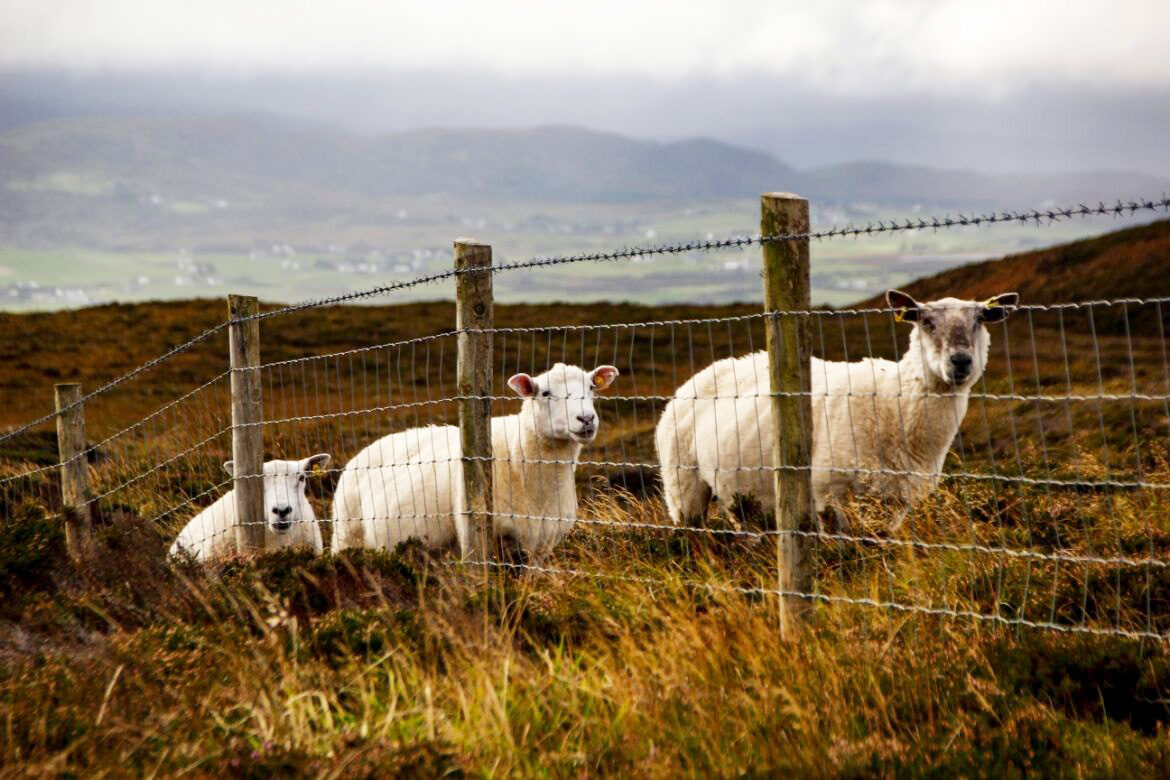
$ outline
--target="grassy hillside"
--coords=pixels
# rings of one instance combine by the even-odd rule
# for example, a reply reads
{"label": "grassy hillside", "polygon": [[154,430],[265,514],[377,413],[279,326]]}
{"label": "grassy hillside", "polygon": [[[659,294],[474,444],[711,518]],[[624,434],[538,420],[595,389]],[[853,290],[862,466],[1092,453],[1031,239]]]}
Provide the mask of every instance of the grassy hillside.
{"label": "grassy hillside", "polygon": [[[743,589],[776,587],[776,550],[764,519],[748,511],[707,520],[729,534],[633,527],[667,523],[651,469],[627,471],[607,463],[654,462],[651,434],[664,396],[713,359],[763,346],[762,320],[597,329],[538,328],[746,315],[758,306],[500,305],[497,325],[537,329],[497,335],[495,380],[557,360],[618,365],[617,398],[598,402],[603,427],[578,472],[582,522],[544,564],[552,573],[500,570],[484,578],[455,566],[452,555],[417,549],[317,557],[288,551],[206,568],[168,563],[162,553],[180,524],[224,488],[220,462],[230,457],[223,334],[89,405],[89,439],[107,436],[203,382],[209,386],[97,450],[88,471],[103,499],[94,549],[82,567],[64,559],[56,474],[50,470],[0,489],[0,774],[32,773],[370,777],[497,776],[1158,776],[1170,761],[1170,650],[1164,641],[1137,641],[895,611],[845,601],[873,600],[1086,628],[1170,633],[1170,568],[1076,561],[1121,556],[1170,560],[1165,491],[1103,487],[1101,481],[1170,483],[1170,408],[1136,394],[1165,395],[1165,314],[1154,307],[1020,313],[993,331],[992,357],[945,470],[1089,483],[1076,487],[950,478],[893,534],[886,506],[863,500],[847,510],[861,542],[818,540],[811,552],[817,593],[838,603],[819,605],[797,642],[780,642],[775,600]],[[454,342],[449,302],[311,310],[261,325],[267,451],[280,456],[327,450],[340,462],[385,431],[452,419]],[[51,382],[78,378],[91,388],[223,318],[220,301],[192,301],[0,317],[0,426],[47,411]],[[1166,293],[1156,267],[1170,230],[1162,223],[908,284],[919,298],[1020,290],[1027,303]],[[897,356],[907,331],[886,317],[844,318],[814,317],[814,349],[829,357]],[[49,426],[0,445],[0,476],[54,461]],[[335,473],[310,486],[319,516],[326,517]],[[1062,561],[972,551],[971,546],[1065,555]]]}
{"label": "grassy hillside", "polygon": [[[1160,220],[1147,225],[1111,232],[1104,235],[1036,251],[1010,255],[1002,259],[970,264],[915,281],[903,289],[921,301],[948,296],[966,297],[981,300],[1003,291],[1018,290],[1023,302],[1050,303],[1132,297],[1149,298],[1170,296],[1170,220]],[[862,305],[885,305],[883,297],[874,297]]]}

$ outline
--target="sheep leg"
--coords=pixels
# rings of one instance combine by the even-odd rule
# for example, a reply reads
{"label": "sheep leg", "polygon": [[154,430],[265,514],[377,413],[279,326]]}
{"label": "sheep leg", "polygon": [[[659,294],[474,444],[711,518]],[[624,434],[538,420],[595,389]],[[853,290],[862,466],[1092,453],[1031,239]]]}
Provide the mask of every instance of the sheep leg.
{"label": "sheep leg", "polygon": [[695,528],[704,527],[707,523],[707,516],[710,503],[713,497],[711,487],[700,479],[697,484],[692,486],[681,511],[683,526]]}

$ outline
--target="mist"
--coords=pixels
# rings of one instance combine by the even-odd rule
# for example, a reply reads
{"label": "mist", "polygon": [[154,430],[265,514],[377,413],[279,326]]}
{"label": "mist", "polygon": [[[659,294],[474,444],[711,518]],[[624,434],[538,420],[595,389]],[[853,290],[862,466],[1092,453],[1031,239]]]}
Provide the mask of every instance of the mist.
{"label": "mist", "polygon": [[99,114],[121,116],[265,113],[320,123],[354,133],[374,135],[426,127],[522,127],[563,124],[664,141],[700,136],[765,150],[797,168],[865,160],[1000,173],[1046,173],[1121,170],[1161,175],[1170,174],[1170,149],[1161,130],[1170,122],[1170,88],[1154,85],[1114,86],[1037,83],[1020,87],[1010,95],[901,91],[894,86],[882,93],[845,96],[794,84],[771,73],[731,77],[563,76],[549,77],[426,70],[338,75],[172,70],[160,72],[44,69],[11,71],[0,76],[0,127],[38,120]]}

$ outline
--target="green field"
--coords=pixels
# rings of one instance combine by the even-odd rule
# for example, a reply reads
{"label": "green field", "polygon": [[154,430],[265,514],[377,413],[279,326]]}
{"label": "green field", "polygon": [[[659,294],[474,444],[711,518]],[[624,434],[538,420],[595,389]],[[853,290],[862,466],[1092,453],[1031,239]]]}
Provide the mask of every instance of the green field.
{"label": "green field", "polygon": [[[466,234],[493,245],[496,263],[522,261],[533,257],[608,251],[619,248],[754,234],[757,230],[754,201],[705,204],[567,207],[529,204],[466,208],[470,217],[455,217],[445,206],[422,202],[403,203],[404,216],[377,225],[367,213],[346,222],[283,223],[258,230],[247,240],[221,226],[203,235],[169,241],[167,249],[134,247],[154,240],[130,237],[122,249],[0,247],[0,306],[11,311],[44,310],[115,301],[138,301],[225,296],[228,292],[257,295],[265,300],[291,302],[395,283],[450,268],[452,239]],[[1090,235],[1121,224],[1110,219],[1068,221],[1039,230],[1027,225],[893,233],[860,240],[840,239],[815,243],[812,251],[813,303],[841,305],[950,267]],[[713,303],[756,300],[759,295],[758,248],[651,256],[644,262],[586,263],[497,276],[496,296],[500,301],[623,300],[651,304],[672,302]],[[814,225],[845,224],[908,216],[891,212],[859,208],[814,211]],[[394,293],[387,302],[450,296],[449,281]]]}

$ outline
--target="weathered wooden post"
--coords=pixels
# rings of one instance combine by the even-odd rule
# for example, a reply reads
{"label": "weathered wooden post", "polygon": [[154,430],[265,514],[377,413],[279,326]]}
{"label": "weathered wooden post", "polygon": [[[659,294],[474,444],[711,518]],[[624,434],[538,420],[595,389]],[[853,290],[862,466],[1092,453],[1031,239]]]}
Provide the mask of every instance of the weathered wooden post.
{"label": "weathered wooden post", "polygon": [[55,384],[56,421],[58,449],[61,468],[61,488],[63,504],[65,511],[65,535],[68,554],[75,560],[80,559],[88,542],[92,527],[91,496],[88,483],[84,413],[81,385],[72,383]]}
{"label": "weathered wooden post", "polygon": [[464,332],[468,329],[480,331],[491,329],[493,324],[492,253],[490,246],[466,239],[457,239],[453,245],[456,276],[457,389],[459,397],[459,425],[463,458],[463,502],[456,506],[459,542],[463,560],[488,561],[495,549],[492,515],[492,444],[491,440],[492,350],[493,341],[491,332]]}
{"label": "weathered wooden post", "polygon": [[238,523],[236,530],[237,549],[242,554],[264,548],[267,517],[263,497],[263,444],[259,330],[259,320],[255,318],[259,311],[258,299],[252,296],[228,295],[230,365],[231,372],[233,483],[235,506]]}
{"label": "weathered wooden post", "polygon": [[[807,557],[809,537],[796,533],[815,529],[811,481],[812,426],[810,369],[811,335],[809,315],[786,315],[782,312],[810,310],[809,238],[763,242],[765,312],[777,314],[767,318],[766,338],[772,398],[775,511],[778,535],[778,587],[782,594],[809,593],[811,580]],[[810,225],[808,201],[790,193],[767,193],[761,196],[761,235],[774,236],[807,233]],[[780,596],[782,638],[791,638],[802,614],[808,609],[810,602],[796,595]]]}

